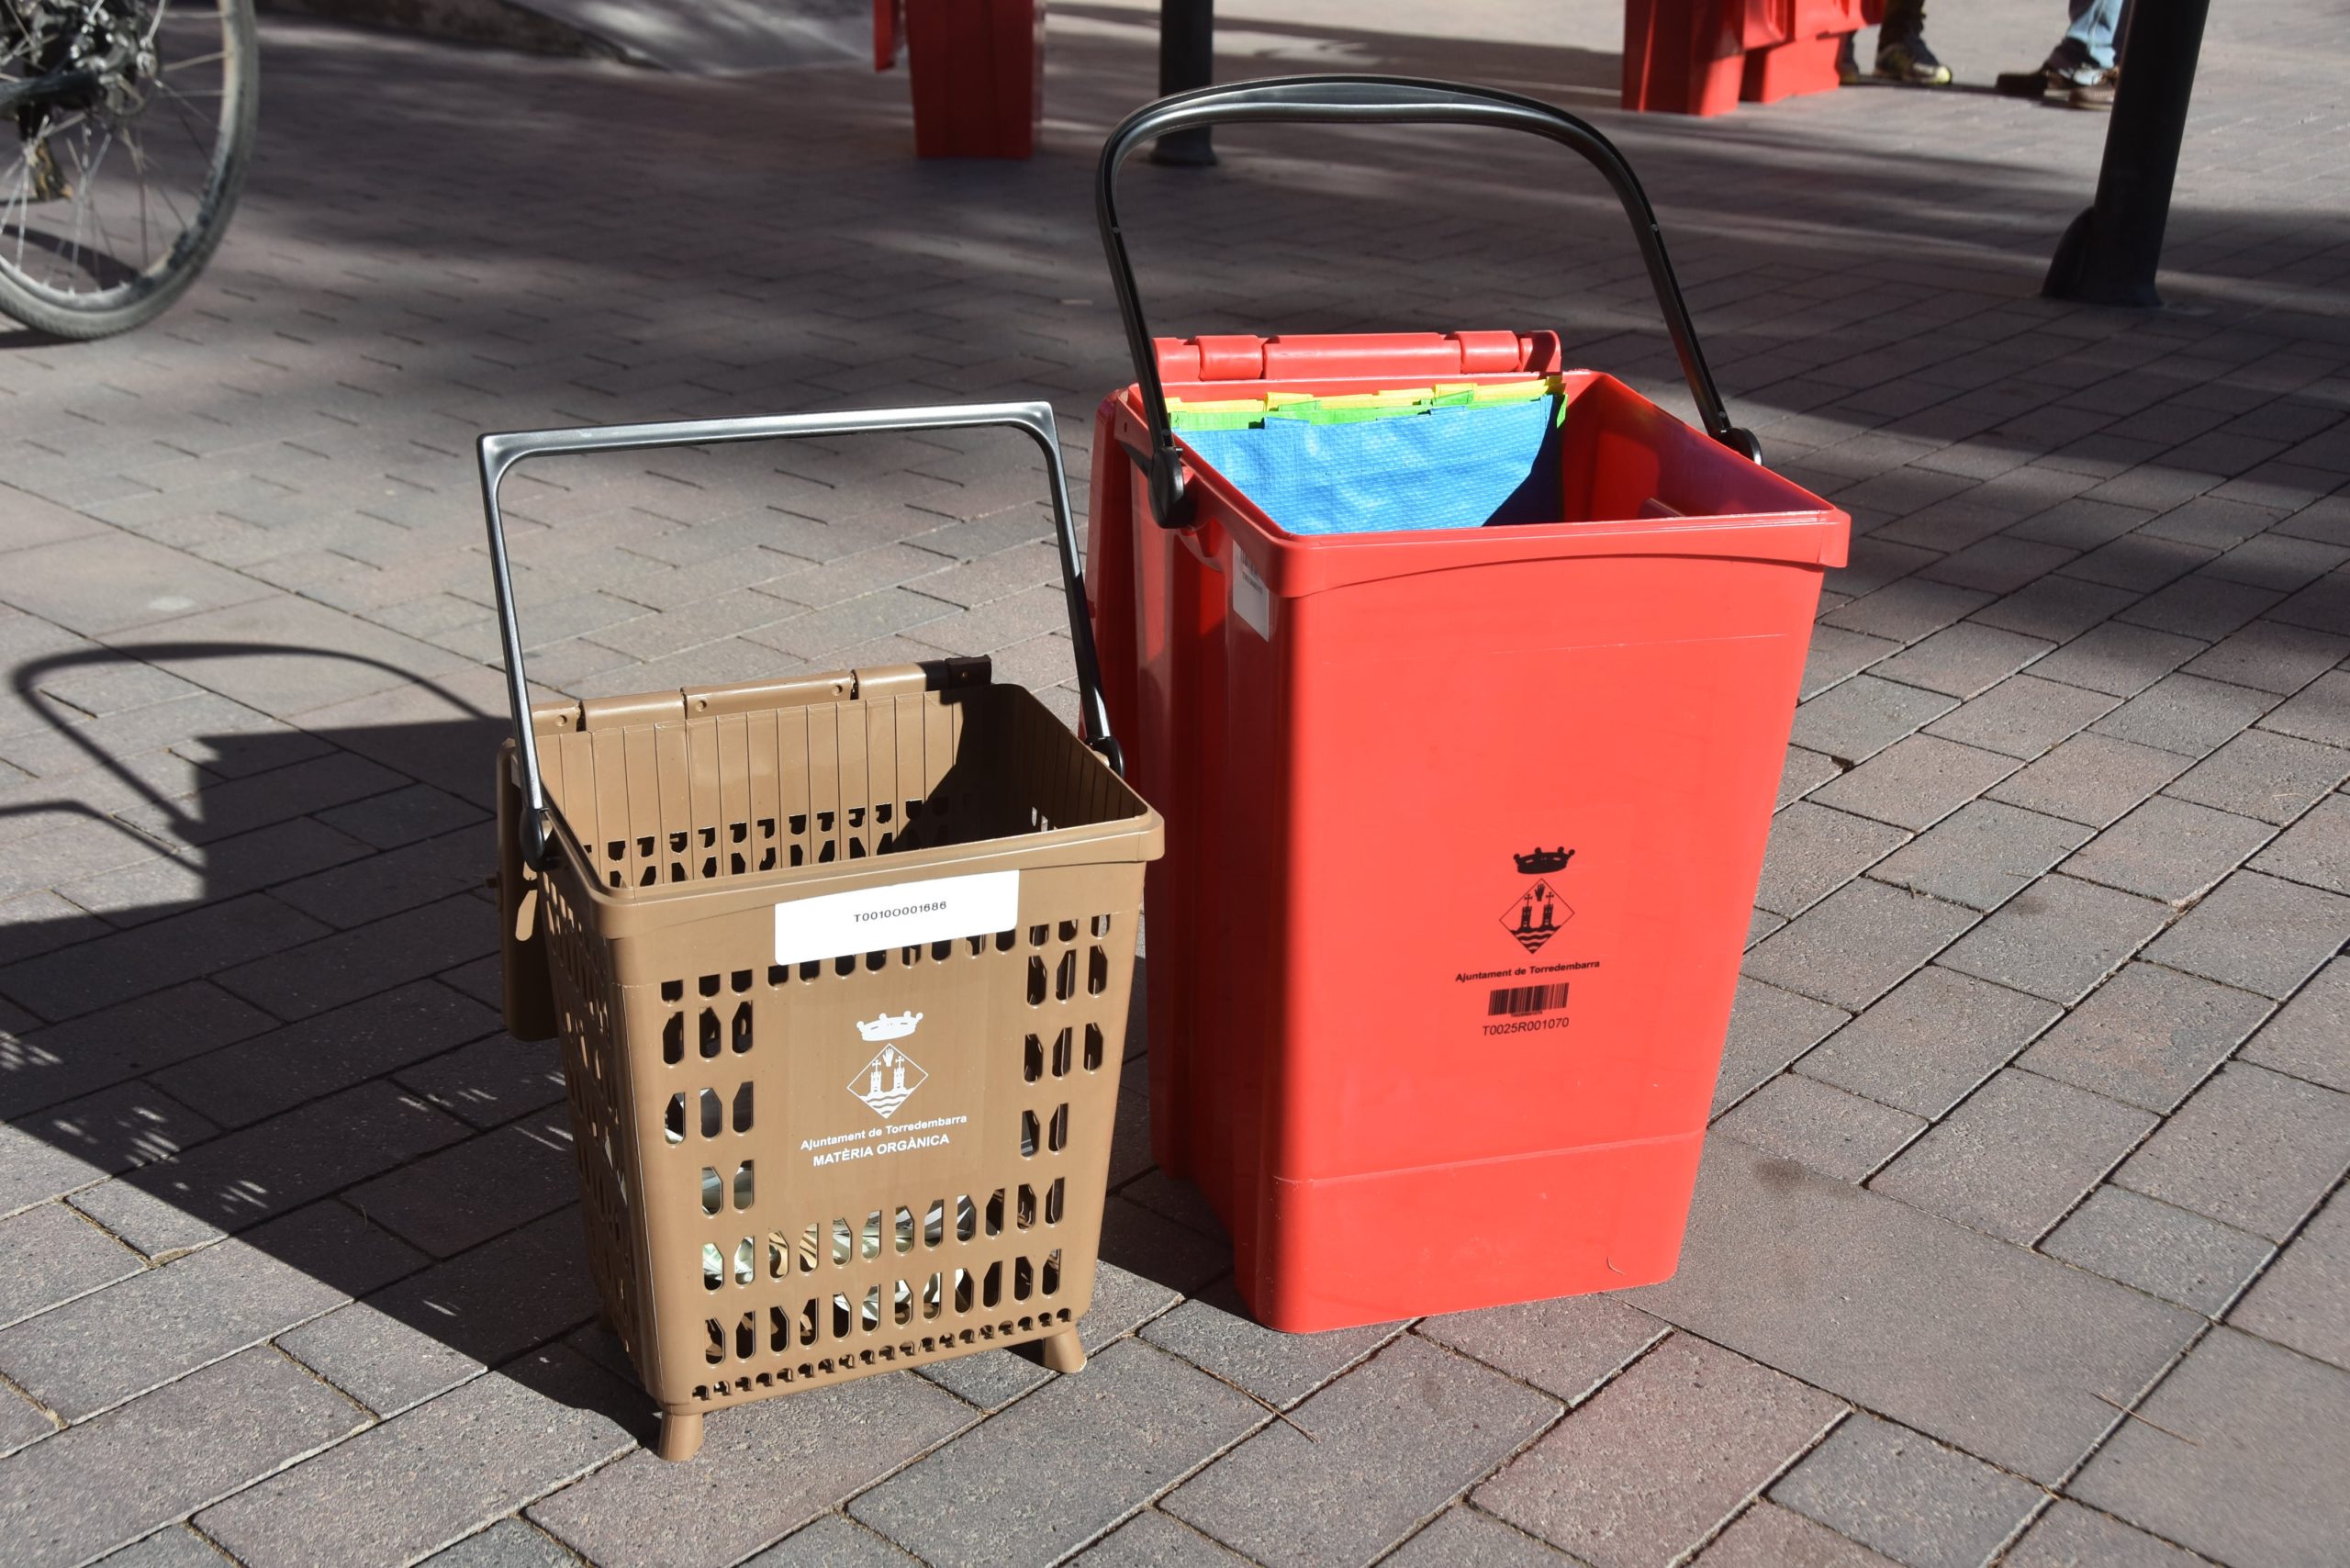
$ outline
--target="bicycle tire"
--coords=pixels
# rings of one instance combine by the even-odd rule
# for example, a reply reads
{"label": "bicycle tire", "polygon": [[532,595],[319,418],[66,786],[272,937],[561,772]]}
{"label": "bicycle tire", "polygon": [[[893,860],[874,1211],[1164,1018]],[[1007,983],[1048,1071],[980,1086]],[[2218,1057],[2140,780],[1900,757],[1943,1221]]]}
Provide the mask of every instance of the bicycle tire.
{"label": "bicycle tire", "polygon": [[251,163],[258,126],[259,54],[253,0],[216,0],[203,14],[218,14],[222,31],[222,108],[217,122],[218,136],[196,204],[195,216],[166,252],[115,286],[85,292],[56,288],[30,275],[22,266],[23,242],[14,261],[6,252],[7,207],[0,205],[0,312],[35,330],[62,339],[86,341],[119,334],[151,321],[185,295],[217,251],[226,234]]}

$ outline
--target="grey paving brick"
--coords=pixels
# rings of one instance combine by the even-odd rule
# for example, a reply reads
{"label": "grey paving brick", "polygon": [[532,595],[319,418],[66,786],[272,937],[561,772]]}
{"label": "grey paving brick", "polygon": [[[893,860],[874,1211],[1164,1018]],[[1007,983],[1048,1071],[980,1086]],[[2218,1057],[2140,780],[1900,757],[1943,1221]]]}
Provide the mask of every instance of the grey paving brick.
{"label": "grey paving brick", "polygon": [[1740,977],[1712,1105],[1715,1114],[1779,1072],[1850,1018],[1846,1012],[1748,978]]}
{"label": "grey paving brick", "polygon": [[2074,556],[2076,550],[2063,545],[2028,540],[2009,534],[1986,539],[1956,552],[1921,569],[1919,576],[1995,593],[2007,594],[2039,579]]}
{"label": "grey paving brick", "polygon": [[369,1305],[492,1366],[584,1322],[598,1309],[588,1276],[582,1222],[575,1209],[558,1212],[410,1277],[368,1298]]}
{"label": "grey paving brick", "polygon": [[2066,875],[2180,905],[2230,875],[2272,836],[2274,830],[2266,823],[2166,796],[2154,796],[2100,834],[2062,865]]}
{"label": "grey paving brick", "polygon": [[2197,757],[2207,756],[2252,723],[2275,704],[2274,695],[2176,671],[2090,726],[2094,732]]}
{"label": "grey paving brick", "polygon": [[1820,754],[1792,745],[1787,750],[1782,771],[1782,779],[1774,808],[1784,808],[1820,783],[1838,776],[1842,770],[1833,760]]}
{"label": "grey paving brick", "polygon": [[919,1562],[872,1531],[838,1514],[826,1514],[771,1548],[748,1560],[743,1568],[920,1568]]}
{"label": "grey paving brick", "polygon": [[[1762,909],[1788,917],[1796,915],[1881,857],[1904,843],[1908,835],[1897,828],[1806,801],[1788,806],[1774,816],[1756,903]],[[1873,762],[1827,786],[1831,790],[1878,764]],[[1877,758],[1881,761],[1917,743],[1915,737]]]}
{"label": "grey paving brick", "polygon": [[1894,986],[1975,921],[1972,911],[1864,880],[1848,884],[1761,944],[1747,958],[1745,971],[1756,979],[1856,1012]]}
{"label": "grey paving brick", "polygon": [[2076,735],[1989,790],[1989,799],[2098,827],[2109,825],[2189,768],[2191,760],[2177,755],[2094,734]]}
{"label": "grey paving brick", "polygon": [[261,1347],[177,1381],[129,1405],[42,1441],[0,1466],[0,1515],[12,1544],[12,1561],[28,1568],[73,1565],[128,1543],[364,1425],[365,1414],[273,1350]]}
{"label": "grey paving brick", "polygon": [[319,1562],[399,1564],[432,1551],[630,1449],[633,1441],[617,1423],[596,1411],[569,1407],[501,1373],[478,1378],[202,1512],[196,1524],[252,1568]]}
{"label": "grey paving brick", "polygon": [[1799,705],[1794,722],[1793,739],[1796,744],[1845,762],[1857,763],[1956,707],[1953,699],[1863,673]]}
{"label": "grey paving brick", "polygon": [[2037,758],[2118,706],[2121,699],[2041,678],[2029,673],[2016,675],[1926,726],[1926,734],[2029,761]]}
{"label": "grey paving brick", "polygon": [[2350,673],[2337,670],[2323,675],[2298,692],[2266,719],[2264,728],[2338,747],[2350,747]]}
{"label": "grey paving brick", "polygon": [[186,1214],[233,1231],[465,1137],[464,1126],[386,1083],[364,1084],[207,1143],[185,1156],[141,1168],[122,1180]]}
{"label": "grey paving brick", "polygon": [[1811,697],[1902,649],[1902,643],[1824,624],[1815,626],[1810,636],[1799,692],[1802,697]]}
{"label": "grey paving brick", "polygon": [[1252,1322],[1228,1282],[1178,1305],[1143,1327],[1142,1338],[1273,1406],[1286,1409],[1404,1330],[1401,1323],[1309,1334],[1285,1334]]}
{"label": "grey paving brick", "polygon": [[2035,663],[2032,672],[2042,678],[2126,698],[2138,694],[2201,652],[2208,645],[2199,640],[2109,621],[2092,629]]}
{"label": "grey paving brick", "polygon": [[2184,666],[2186,673],[2249,687],[2284,697],[2299,690],[2350,654],[2350,638],[2325,632],[2268,621],[2257,621],[2227,637]]}
{"label": "grey paving brick", "polygon": [[66,1205],[48,1203],[0,1221],[0,1255],[12,1260],[10,1269],[0,1276],[0,1325],[10,1325],[137,1272],[142,1265],[140,1257]]}
{"label": "grey paving brick", "polygon": [[[1048,1561],[1089,1540],[1248,1430],[1264,1414],[1254,1401],[1149,1345],[1129,1340],[1106,1349],[1080,1375],[1060,1379],[855,1500],[851,1516],[935,1564],[1000,1562],[1010,1542],[1019,1554]],[[952,1512],[934,1506],[940,1495],[968,1499]]]}
{"label": "grey paving brick", "polygon": [[1964,621],[1941,630],[1882,663],[1875,672],[1886,678],[1963,699],[1971,698],[2005,679],[2049,651],[2053,642]]}
{"label": "grey paving brick", "polygon": [[108,1172],[86,1159],[33,1133],[0,1126],[0,1213],[26,1209],[103,1181]]}
{"label": "grey paving brick", "polygon": [[1814,791],[1812,801],[1920,832],[2016,770],[2018,762],[2002,755],[1926,735],[1911,735]]}
{"label": "grey paving brick", "polygon": [[1884,1163],[1927,1125],[1921,1118],[1861,1097],[1814,1079],[1790,1073],[1774,1079],[1722,1116],[1716,1125],[1720,1132],[1842,1180],[1859,1182]]}
{"label": "grey paving brick", "polygon": [[2169,794],[2277,824],[2290,822],[2350,775],[2350,752],[2256,729],[2242,734],[2165,788]]}
{"label": "grey paving brick", "polygon": [[2350,898],[2250,871],[2242,871],[2228,879],[2146,950],[2148,958],[2277,999],[2289,995],[2350,939]]}
{"label": "grey paving brick", "polygon": [[501,1029],[497,1013],[430,980],[419,981],[178,1064],[156,1075],[155,1082],[224,1126],[241,1126]]}
{"label": "grey paving brick", "polygon": [[61,1425],[55,1417],[13,1390],[5,1390],[5,1398],[0,1398],[0,1456],[6,1456],[39,1440],[51,1436]]}
{"label": "grey paving brick", "polygon": [[1797,1072],[1927,1118],[1938,1118],[2021,1049],[2026,1042],[2061,1014],[2058,1006],[2041,999],[1933,964],[1924,968],[1800,1060]]}
{"label": "grey paving brick", "polygon": [[1992,600],[1991,593],[1913,577],[1903,578],[1863,596],[1822,619],[1822,624],[1906,644],[1915,643]]}
{"label": "grey paving brick", "polygon": [[2062,574],[2145,594],[2213,559],[2219,551],[2212,547],[2154,536],[2143,530],[2112,540],[2067,563]]}
{"label": "grey paving brick", "polygon": [[1678,1273],[1671,1282],[1628,1294],[1633,1305],[1793,1376],[2045,1484],[2063,1476],[2099,1439],[2116,1417],[2108,1399],[2126,1402],[2155,1376],[2204,1321],[2197,1316],[1770,1155],[1720,1137],[1709,1138]]}
{"label": "grey paving brick", "polygon": [[353,1216],[300,1215],[257,1232],[252,1241],[228,1240],[132,1277],[0,1332],[0,1369],[49,1406],[76,1421],[328,1310],[355,1289],[366,1289],[401,1263],[363,1248],[356,1263],[326,1269],[319,1278],[307,1269],[326,1248],[340,1251],[351,1239],[325,1234],[330,1228],[363,1234],[364,1226]]}
{"label": "grey paving brick", "polygon": [[2255,1034],[2240,1055],[2242,1058],[2337,1090],[2350,1092],[2350,961],[2337,959],[2328,964]]}
{"label": "grey paving brick", "polygon": [[1914,1568],[1981,1568],[2045,1497],[2040,1487],[1898,1426],[1856,1412],[1770,1489],[1771,1499]]}
{"label": "grey paving brick", "polygon": [[224,1230],[119,1179],[81,1190],[65,1202],[150,1260],[160,1261],[217,1240],[227,1234]]}
{"label": "grey paving brick", "polygon": [[492,905],[468,893],[281,951],[220,972],[217,979],[227,989],[288,1020],[305,1018],[449,968],[475,957],[495,946],[496,918]]}
{"label": "grey paving brick", "polygon": [[382,851],[433,837],[485,819],[485,813],[476,806],[427,784],[411,784],[360,801],[315,812],[319,822]]}
{"label": "grey paving brick", "polygon": [[214,1545],[185,1526],[174,1525],[108,1554],[98,1562],[95,1568],[223,1568],[229,1562]]}
{"label": "grey paving brick", "polygon": [[1879,861],[1869,870],[1872,879],[1985,912],[1997,908],[2091,837],[2089,828],[1993,801],[1970,801],[1917,839]]}
{"label": "grey paving brick", "polygon": [[266,585],[117,530],[109,529],[13,554],[7,602],[84,635],[115,633],[204,610],[270,596]]}
{"label": "grey paving brick", "polygon": [[2207,1561],[2069,1499],[2061,1499],[2033,1525],[2005,1560],[2006,1568],[2199,1568]]}
{"label": "grey paving brick", "polygon": [[1314,1395],[1285,1420],[1265,1428],[1178,1490],[1163,1506],[1166,1511],[1270,1568],[1335,1561],[1367,1561],[1382,1553],[1449,1500],[1539,1433],[1559,1413],[1559,1404],[1417,1338],[1406,1337]]}
{"label": "grey paving brick", "polygon": [[2253,862],[2257,869],[2340,893],[2350,893],[2350,797],[2338,794],[2327,797],[2270,844]]}
{"label": "grey paving brick", "polygon": [[1926,1211],[2009,1240],[2026,1245],[2049,1229],[2157,1123],[2154,1116],[2077,1089],[2011,1069],[1994,1076],[1870,1182],[1873,1188]]}
{"label": "grey paving brick", "polygon": [[2193,1095],[2114,1175],[2115,1183],[2277,1241],[2285,1240],[2350,1166],[2350,1096],[2300,1081],[2251,1064],[2230,1064]]}
{"label": "grey paving brick", "polygon": [[2065,1004],[2077,1002],[2165,925],[2172,912],[2164,904],[2059,875],[2051,875],[2031,885],[1950,946],[1940,961],[1948,968]]}
{"label": "grey paving brick", "polygon": [[993,1412],[1052,1379],[1054,1375],[1036,1359],[1012,1349],[997,1349],[948,1360],[917,1369],[917,1374],[981,1410]]}
{"label": "grey paving brick", "polygon": [[2048,1254],[2208,1315],[2217,1315],[2273,1250],[2267,1242],[2234,1228],[2114,1185],[2101,1186],[2041,1244]]}
{"label": "grey paving brick", "polygon": [[1668,1332],[1670,1327],[1609,1295],[1571,1297],[1431,1317],[1418,1324],[1416,1332],[1576,1406],[1593,1394],[1603,1383]]}
{"label": "grey paving brick", "polygon": [[501,1033],[403,1070],[396,1075],[397,1081],[441,1109],[478,1127],[495,1126],[565,1099],[559,1045],[554,1041],[521,1042]]}
{"label": "grey paving brick", "polygon": [[372,1219],[437,1257],[449,1257],[574,1201],[578,1187],[567,1113],[559,1109],[538,1113],[521,1122],[425,1156],[351,1191],[350,1201]]}
{"label": "grey paving brick", "polygon": [[213,1124],[148,1083],[132,1082],[118,1085],[19,1119],[17,1126],[107,1171],[117,1171],[169,1159],[183,1150],[201,1144],[219,1131]]}
{"label": "grey paving brick", "polygon": [[2137,1408],[2144,1419],[2125,1422],[2067,1489],[2080,1500],[2222,1562],[2251,1564],[2322,1563],[2350,1534],[2350,1495],[2325,1479],[2350,1470],[2350,1374],[2223,1327],[2203,1341]]}
{"label": "grey paving brick", "polygon": [[1843,1413],[1840,1402],[1780,1372],[1684,1335],[1662,1345],[1474,1494],[1475,1504],[1602,1568],[1670,1562],[1716,1530]]}
{"label": "grey paving brick", "polygon": [[262,894],[250,894],[100,937],[14,966],[0,986],[10,998],[48,1019],[70,1018],[207,976],[245,959],[294,946],[324,931],[319,924]]}
{"label": "grey paving brick", "polygon": [[1248,1561],[1194,1529],[1155,1509],[1147,1509],[1069,1561],[1079,1568],[1248,1568]]}
{"label": "grey paving brick", "polygon": [[2280,590],[2234,581],[2207,571],[2181,577],[2119,613],[2117,620],[2210,642],[2235,631],[2285,597]]}
{"label": "grey paving brick", "polygon": [[2020,634],[2059,643],[2071,640],[2136,600],[2138,594],[2133,590],[2063,576],[2048,576],[2028,585],[1974,612],[1969,621]]}
{"label": "grey paving brick", "polygon": [[1459,1506],[1440,1516],[1382,1561],[1383,1568],[1568,1568],[1572,1560],[1545,1544],[1483,1512]]}
{"label": "grey paving brick", "polygon": [[0,1114],[16,1117],[262,1032],[274,1024],[268,1014],[207,983],[184,986],[43,1029],[20,1031],[1,1050]]}
{"label": "grey paving brick", "polygon": [[578,1560],[554,1540],[520,1518],[501,1519],[488,1529],[464,1539],[424,1560],[432,1568],[576,1568]]}
{"label": "grey paving brick", "polygon": [[1891,1560],[1772,1502],[1760,1501],[1740,1517],[1695,1560],[1700,1568],[1888,1568]]}
{"label": "grey paving brick", "polygon": [[2270,611],[2272,619],[2333,633],[2350,621],[2350,573],[2336,571],[2307,586]]}
{"label": "grey paving brick", "polygon": [[2174,1110],[2268,1014],[2270,1003],[2250,993],[2150,964],[2135,962],[2125,967],[2029,1048],[2019,1064],[2036,1072],[2161,1114]]}
{"label": "grey paving brick", "polygon": [[2337,1191],[2230,1315],[2230,1323],[2340,1368],[2350,1370],[2350,1203]]}
{"label": "grey paving brick", "polygon": [[482,1363],[365,1304],[351,1303],[276,1337],[277,1347],[378,1415],[389,1417],[442,1393],[483,1371]]}

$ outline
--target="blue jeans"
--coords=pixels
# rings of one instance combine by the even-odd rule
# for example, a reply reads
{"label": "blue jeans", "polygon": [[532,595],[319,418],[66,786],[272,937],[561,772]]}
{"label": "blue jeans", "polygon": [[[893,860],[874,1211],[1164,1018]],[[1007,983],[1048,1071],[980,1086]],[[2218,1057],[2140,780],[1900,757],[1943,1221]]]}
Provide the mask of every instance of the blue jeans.
{"label": "blue jeans", "polygon": [[2116,64],[2116,42],[2123,23],[2126,0],[2068,0],[2070,26],[2046,61],[2047,69],[2064,73],[2076,83],[2088,83]]}

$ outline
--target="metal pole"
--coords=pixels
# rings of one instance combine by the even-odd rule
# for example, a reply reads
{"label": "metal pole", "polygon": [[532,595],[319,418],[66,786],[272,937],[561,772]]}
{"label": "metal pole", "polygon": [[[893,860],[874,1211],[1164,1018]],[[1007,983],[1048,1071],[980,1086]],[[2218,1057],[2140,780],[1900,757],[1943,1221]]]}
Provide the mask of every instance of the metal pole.
{"label": "metal pole", "polygon": [[2122,56],[2124,62],[2093,206],[2074,220],[2056,248],[2042,290],[2043,297],[2094,304],[2157,307],[2156,274],[2210,0],[2132,0]]}
{"label": "metal pole", "polygon": [[[1158,87],[1161,96],[1210,85],[1213,80],[1214,38],[1213,0],[1161,0]],[[1207,128],[1178,131],[1159,139],[1150,155],[1152,162],[1194,168],[1216,163]]]}

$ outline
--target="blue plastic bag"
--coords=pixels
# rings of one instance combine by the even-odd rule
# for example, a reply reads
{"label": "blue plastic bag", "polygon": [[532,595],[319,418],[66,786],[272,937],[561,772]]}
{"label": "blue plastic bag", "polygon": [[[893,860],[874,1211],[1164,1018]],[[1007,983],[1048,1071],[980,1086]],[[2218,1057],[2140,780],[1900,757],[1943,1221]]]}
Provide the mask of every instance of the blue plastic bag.
{"label": "blue plastic bag", "polygon": [[1245,429],[1181,431],[1181,439],[1283,530],[1294,534],[1324,535],[1557,521],[1563,510],[1558,399],[1550,396],[1526,401],[1440,408],[1403,416],[1333,423],[1274,417]]}

